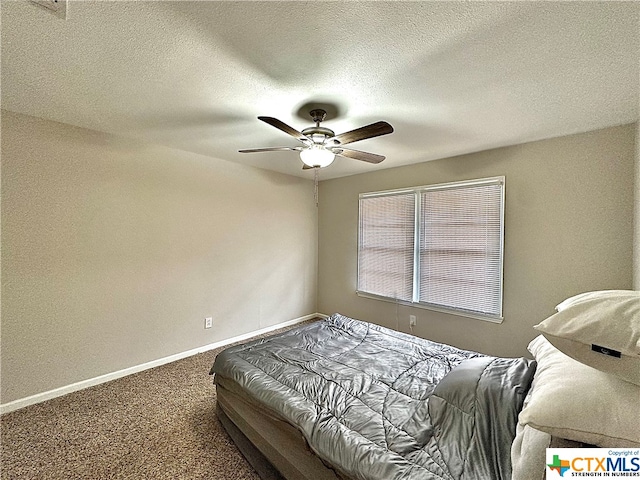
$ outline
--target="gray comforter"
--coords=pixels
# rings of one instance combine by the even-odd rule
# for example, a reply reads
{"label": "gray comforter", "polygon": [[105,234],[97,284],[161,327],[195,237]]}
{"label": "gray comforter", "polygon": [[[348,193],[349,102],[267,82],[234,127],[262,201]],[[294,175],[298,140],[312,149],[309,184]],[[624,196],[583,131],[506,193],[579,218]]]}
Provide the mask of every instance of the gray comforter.
{"label": "gray comforter", "polygon": [[217,356],[211,372],[234,381],[254,399],[300,429],[311,448],[327,463],[343,474],[353,478],[389,480],[396,479],[434,479],[497,480],[511,478],[510,447],[515,434],[516,421],[535,369],[535,362],[524,359],[496,358],[440,344],[335,314],[327,320],[306,325],[272,337],[229,348]]}

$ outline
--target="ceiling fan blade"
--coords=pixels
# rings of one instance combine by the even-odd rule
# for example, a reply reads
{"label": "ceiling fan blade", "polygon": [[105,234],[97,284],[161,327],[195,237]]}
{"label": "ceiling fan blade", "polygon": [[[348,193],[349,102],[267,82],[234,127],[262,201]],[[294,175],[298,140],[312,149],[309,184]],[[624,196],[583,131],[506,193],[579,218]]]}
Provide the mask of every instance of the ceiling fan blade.
{"label": "ceiling fan blade", "polygon": [[310,139],[300,132],[281,121],[275,118],[271,117],[259,116],[258,119],[292,136],[298,140],[302,142],[308,142]]}
{"label": "ceiling fan blade", "polygon": [[351,149],[347,149],[339,147],[332,150],[335,154],[341,156],[349,158],[363,161],[375,164],[382,162],[385,158],[384,156],[356,150]]}
{"label": "ceiling fan blade", "polygon": [[303,148],[301,147],[269,147],[265,148],[247,149],[239,150],[240,153],[255,153],[259,152],[278,151],[299,151]]}
{"label": "ceiling fan blade", "polygon": [[337,141],[342,145],[362,140],[392,133],[394,129],[388,122],[380,121],[375,123],[362,127],[337,135],[328,141]]}

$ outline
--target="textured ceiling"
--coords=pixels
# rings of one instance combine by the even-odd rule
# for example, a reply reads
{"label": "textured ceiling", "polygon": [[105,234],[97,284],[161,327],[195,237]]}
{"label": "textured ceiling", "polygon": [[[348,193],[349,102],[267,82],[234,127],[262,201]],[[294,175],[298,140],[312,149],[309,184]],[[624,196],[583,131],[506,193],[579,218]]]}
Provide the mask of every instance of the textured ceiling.
{"label": "textured ceiling", "polygon": [[383,119],[395,126],[394,134],[352,144],[353,148],[387,156],[379,166],[340,157],[320,174],[326,179],[637,121],[639,113],[640,2],[287,2],[211,1],[147,2],[69,1],[66,21],[24,0],[2,1],[2,107],[9,110],[282,172],[309,177],[295,152],[240,154],[237,149],[273,146],[296,146],[296,140],[255,118],[259,115],[276,117],[299,130],[312,125],[311,120],[298,116],[301,106],[312,101],[336,104],[337,116],[322,124],[338,133]]}

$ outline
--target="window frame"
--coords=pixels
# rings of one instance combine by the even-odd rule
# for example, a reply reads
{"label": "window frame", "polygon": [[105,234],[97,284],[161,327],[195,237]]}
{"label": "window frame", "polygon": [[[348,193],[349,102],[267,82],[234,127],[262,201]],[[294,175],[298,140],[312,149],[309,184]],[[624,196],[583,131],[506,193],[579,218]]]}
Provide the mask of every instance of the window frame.
{"label": "window frame", "polygon": [[[360,193],[358,202],[356,294],[361,297],[368,298],[455,315],[497,323],[502,323],[503,319],[504,281],[505,188],[505,176],[496,176],[485,178],[451,182],[372,192]],[[421,278],[420,273],[422,216],[421,211],[422,206],[421,196],[422,192],[473,187],[485,185],[500,185],[499,203],[499,219],[500,223],[499,232],[499,251],[498,272],[499,298],[498,303],[500,313],[494,314],[443,306],[436,304],[420,301],[420,288]],[[362,199],[377,197],[411,194],[413,194],[415,203],[413,224],[414,232],[412,295],[411,301],[400,299],[359,290],[360,285],[362,232],[361,226],[362,218]]]}

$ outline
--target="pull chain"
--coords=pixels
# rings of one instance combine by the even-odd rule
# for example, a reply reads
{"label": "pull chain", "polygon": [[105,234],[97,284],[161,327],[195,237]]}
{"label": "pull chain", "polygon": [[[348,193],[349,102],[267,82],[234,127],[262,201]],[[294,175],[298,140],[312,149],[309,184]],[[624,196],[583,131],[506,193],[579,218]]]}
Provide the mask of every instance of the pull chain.
{"label": "pull chain", "polygon": [[316,207],[318,207],[318,185],[319,167],[314,167],[314,196]]}

